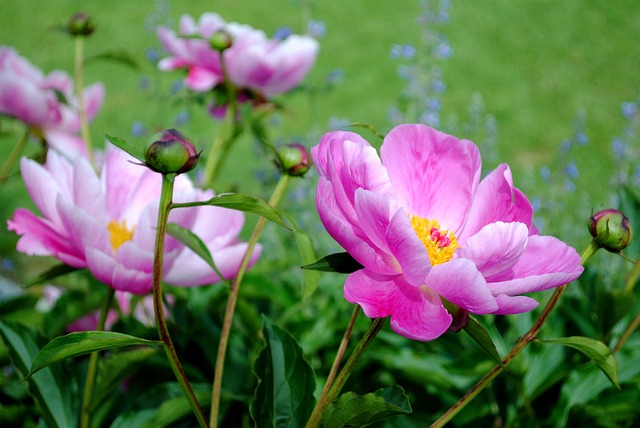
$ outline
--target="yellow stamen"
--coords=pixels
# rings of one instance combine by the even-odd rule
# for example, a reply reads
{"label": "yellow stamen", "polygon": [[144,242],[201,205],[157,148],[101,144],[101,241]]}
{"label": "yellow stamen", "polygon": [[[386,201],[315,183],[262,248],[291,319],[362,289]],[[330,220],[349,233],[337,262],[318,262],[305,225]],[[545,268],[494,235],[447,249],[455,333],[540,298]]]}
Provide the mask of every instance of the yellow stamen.
{"label": "yellow stamen", "polygon": [[457,237],[450,230],[441,230],[438,221],[412,215],[409,215],[411,223],[419,238],[427,250],[432,266],[447,262],[452,259],[455,251],[458,247]]}
{"label": "yellow stamen", "polygon": [[121,245],[128,241],[132,239],[135,227],[128,229],[126,223],[126,219],[119,222],[115,220],[111,220],[107,225],[107,227],[109,234],[110,241],[114,254]]}

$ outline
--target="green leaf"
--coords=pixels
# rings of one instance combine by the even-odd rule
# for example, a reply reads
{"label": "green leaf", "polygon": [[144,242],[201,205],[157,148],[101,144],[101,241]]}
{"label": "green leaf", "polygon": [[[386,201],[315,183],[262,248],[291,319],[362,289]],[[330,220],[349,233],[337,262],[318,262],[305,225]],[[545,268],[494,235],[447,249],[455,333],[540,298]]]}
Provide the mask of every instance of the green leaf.
{"label": "green leaf", "polygon": [[25,288],[49,281],[63,275],[79,270],[78,268],[75,268],[65,264],[58,264],[32,278],[26,280],[24,286]]}
{"label": "green leaf", "polygon": [[[79,401],[76,381],[63,371],[61,367],[47,368],[27,380],[29,394],[34,398],[41,410],[44,419],[50,428],[63,428],[76,426],[76,418],[77,410],[74,406]],[[39,349],[37,333],[28,326],[16,322],[0,321],[0,336],[9,352],[14,368],[21,377],[25,377]]]}
{"label": "green leaf", "polygon": [[176,203],[172,204],[172,208],[182,208],[198,206],[216,206],[235,210],[257,214],[289,230],[292,230],[283,220],[279,212],[264,200],[247,196],[240,194],[222,194],[215,196],[209,200],[205,201],[184,203]]}
{"label": "green leaf", "polygon": [[[293,216],[283,212],[283,214],[288,222],[292,227],[294,235],[301,261],[304,265],[311,263],[318,259],[313,246],[313,243],[310,235],[299,227]],[[319,277],[318,272],[310,269],[303,269],[303,299],[307,299],[314,293],[317,288]]]}
{"label": "green leaf", "polygon": [[97,351],[116,348],[125,346],[142,345],[161,345],[162,341],[157,341],[149,340],[114,332],[94,331],[84,331],[71,333],[54,339],[45,346],[38,354],[33,362],[27,377],[33,376],[33,374],[55,362],[65,359]]}
{"label": "green leaf", "polygon": [[489,334],[484,327],[471,317],[469,317],[467,325],[463,329],[498,365],[502,366],[503,364],[500,356]]}
{"label": "green leaf", "polygon": [[575,349],[583,353],[595,363],[618,389],[620,389],[618,378],[618,365],[609,347],[602,342],[592,338],[576,336],[561,338],[539,340],[544,343],[555,343],[564,345]]}
{"label": "green leaf", "polygon": [[92,398],[91,406],[93,408],[102,403],[111,391],[120,386],[121,382],[132,376],[147,362],[148,358],[156,353],[157,349],[145,347],[128,351],[113,353],[107,356],[100,358],[97,374],[96,384]]}
{"label": "green leaf", "polygon": [[85,58],[85,63],[88,64],[95,61],[105,60],[111,62],[117,62],[127,66],[137,71],[140,67],[136,59],[128,52],[123,50],[107,50],[94,55],[89,56]]}
{"label": "green leaf", "polygon": [[217,267],[210,252],[209,251],[205,243],[193,232],[174,223],[168,223],[166,227],[167,233],[177,239],[182,243],[193,251],[197,255],[201,258],[211,267],[221,280],[225,280],[222,274]]}
{"label": "green leaf", "polygon": [[354,272],[363,268],[363,266],[358,262],[347,252],[342,252],[328,255],[313,263],[303,266],[302,269],[330,272],[335,272],[345,274],[349,274]]}
{"label": "green leaf", "polygon": [[124,140],[117,137],[111,136],[105,133],[105,138],[114,145],[119,148],[126,152],[138,160],[143,164],[145,164],[145,148],[136,146]]}
{"label": "green leaf", "polygon": [[261,351],[254,364],[254,371],[259,379],[254,398],[250,406],[250,412],[257,426],[284,426],[293,427],[304,426],[315,404],[313,394],[315,387],[315,379],[312,367],[303,359],[303,351],[293,337],[263,316],[263,331],[265,346]]}
{"label": "green leaf", "polygon": [[399,386],[395,385],[388,388],[383,388],[371,393],[361,396],[351,392],[346,393],[342,395],[335,401],[329,404],[323,414],[323,426],[330,427],[363,427],[395,415],[412,413],[409,398],[404,394],[404,390]]}

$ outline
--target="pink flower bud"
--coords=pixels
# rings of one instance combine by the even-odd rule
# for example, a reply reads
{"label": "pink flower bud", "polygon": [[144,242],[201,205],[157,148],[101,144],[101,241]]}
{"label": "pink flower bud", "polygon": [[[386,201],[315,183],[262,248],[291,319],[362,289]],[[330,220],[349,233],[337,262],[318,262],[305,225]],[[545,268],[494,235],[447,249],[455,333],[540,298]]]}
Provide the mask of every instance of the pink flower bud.
{"label": "pink flower bud", "polygon": [[595,242],[601,247],[612,252],[618,252],[627,247],[630,243],[633,235],[631,225],[628,219],[622,212],[612,209],[607,209],[598,212],[592,215],[589,220],[588,225],[589,230]]}
{"label": "pink flower bud", "polygon": [[150,145],[146,152],[145,157],[146,165],[154,171],[164,174],[179,174],[187,172],[193,169],[197,164],[200,153],[198,153],[192,143],[187,140],[181,133],[174,129],[169,129],[164,132],[161,138]]}
{"label": "pink flower bud", "polygon": [[308,151],[302,144],[296,143],[292,143],[278,148],[279,165],[282,171],[291,176],[303,176],[309,169],[311,164]]}

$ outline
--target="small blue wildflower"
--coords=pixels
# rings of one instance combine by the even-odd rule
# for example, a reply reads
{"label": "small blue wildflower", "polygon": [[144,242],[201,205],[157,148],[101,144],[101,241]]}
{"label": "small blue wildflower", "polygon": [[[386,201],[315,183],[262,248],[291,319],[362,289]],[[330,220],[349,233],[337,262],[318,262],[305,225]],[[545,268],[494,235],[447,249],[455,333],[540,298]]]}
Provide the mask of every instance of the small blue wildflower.
{"label": "small blue wildflower", "polygon": [[440,126],[440,116],[438,112],[433,112],[427,111],[420,116],[420,122],[425,124],[436,128]]}
{"label": "small blue wildflower", "polygon": [[150,48],[146,49],[145,54],[146,58],[149,62],[154,63],[158,62],[159,58],[159,55],[157,49],[153,48]]}
{"label": "small blue wildflower", "polygon": [[537,228],[539,232],[542,232],[544,230],[545,224],[545,220],[540,217],[535,217],[533,220],[533,225]]}
{"label": "small blue wildflower", "polygon": [[307,31],[309,35],[317,39],[322,38],[326,33],[326,26],[324,22],[319,20],[310,19],[307,24]]}
{"label": "small blue wildflower", "polygon": [[407,59],[411,59],[415,57],[417,51],[415,47],[411,44],[406,44],[402,46],[402,56]]}
{"label": "small blue wildflower", "polygon": [[393,59],[397,59],[401,57],[402,53],[402,46],[398,44],[393,44],[390,51],[390,58]]}
{"label": "small blue wildflower", "polygon": [[620,137],[615,137],[612,142],[611,145],[614,154],[617,159],[619,160],[623,159],[626,155],[627,151],[627,147],[626,145]]}
{"label": "small blue wildflower", "polygon": [[150,86],[150,82],[148,77],[144,76],[140,76],[138,83],[138,87],[139,85],[140,89],[145,90],[149,88]]}
{"label": "small blue wildflower", "polygon": [[565,189],[568,193],[574,193],[576,190],[576,186],[574,182],[568,179],[564,181],[564,185]]}
{"label": "small blue wildflower", "polygon": [[440,42],[436,48],[435,53],[436,58],[445,59],[450,58],[453,54],[453,50],[445,36],[442,36]]}
{"label": "small blue wildflower", "polygon": [[440,7],[438,13],[438,22],[444,24],[444,23],[448,23],[450,19],[449,12],[451,8],[451,1],[447,0],[441,0],[440,5]]}
{"label": "small blue wildflower", "polygon": [[279,27],[275,32],[273,38],[279,40],[283,40],[285,39],[293,33],[290,27]]}
{"label": "small blue wildflower", "polygon": [[632,102],[623,102],[622,105],[621,109],[623,116],[627,119],[631,119],[637,113],[638,109],[638,107],[636,103]]}
{"label": "small blue wildflower", "polygon": [[183,125],[187,123],[190,119],[190,114],[188,111],[184,110],[180,112],[179,112],[175,119],[174,120],[174,125],[178,127]]}
{"label": "small blue wildflower", "polygon": [[534,210],[534,211],[538,211],[541,209],[542,203],[542,199],[538,196],[536,196],[531,199],[531,203]]}
{"label": "small blue wildflower", "polygon": [[398,76],[403,79],[407,79],[407,80],[411,78],[413,73],[411,67],[410,67],[406,65],[402,64],[397,67]]}
{"label": "small blue wildflower", "polygon": [[426,107],[431,111],[440,111],[441,109],[441,102],[439,98],[435,97],[429,97],[427,100]]}
{"label": "small blue wildflower", "polygon": [[578,177],[579,177],[579,172],[577,167],[574,161],[570,161],[565,167],[565,172],[568,176],[569,178],[574,179]]}
{"label": "small blue wildflower", "polygon": [[431,82],[431,90],[436,93],[441,93],[445,91],[446,90],[446,86],[442,78],[442,73],[440,69],[435,67],[434,66]]}
{"label": "small blue wildflower", "polygon": [[404,120],[404,116],[402,112],[396,107],[395,106],[391,106],[388,111],[388,115],[390,120],[392,123],[397,124],[402,123]]}
{"label": "small blue wildflower", "polygon": [[545,165],[540,168],[540,175],[544,181],[549,181],[551,177],[551,172],[549,167]]}
{"label": "small blue wildflower", "polygon": [[131,128],[131,134],[135,137],[140,137],[144,136],[147,132],[147,131],[144,125],[139,121],[134,121]]}
{"label": "small blue wildflower", "polygon": [[571,140],[567,139],[564,139],[561,145],[561,153],[565,154],[569,152],[571,148],[572,144]]}
{"label": "small blue wildflower", "polygon": [[584,132],[578,132],[575,137],[578,144],[581,145],[586,145],[588,142],[588,138]]}
{"label": "small blue wildflower", "polygon": [[337,68],[332,70],[327,74],[326,79],[327,84],[334,85],[339,83],[343,80],[344,76],[344,72],[341,68]]}
{"label": "small blue wildflower", "polygon": [[182,79],[174,81],[170,88],[170,93],[173,95],[180,91],[184,86],[184,81]]}

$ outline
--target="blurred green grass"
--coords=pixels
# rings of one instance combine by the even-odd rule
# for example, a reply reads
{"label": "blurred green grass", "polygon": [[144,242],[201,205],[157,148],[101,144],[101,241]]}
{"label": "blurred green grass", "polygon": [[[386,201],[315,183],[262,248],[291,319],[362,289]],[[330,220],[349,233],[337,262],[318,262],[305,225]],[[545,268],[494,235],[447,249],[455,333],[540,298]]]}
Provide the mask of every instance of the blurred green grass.
{"label": "blurred green grass", "polygon": [[[512,2],[507,0],[475,1],[461,0],[453,2],[450,23],[445,28],[455,55],[441,64],[447,89],[443,96],[443,115],[464,118],[473,93],[481,93],[487,112],[495,115],[499,126],[498,159],[513,166],[517,184],[526,190],[542,184],[533,171],[555,159],[561,141],[572,135],[572,120],[582,108],[586,112],[586,133],[591,143],[577,153],[581,174],[577,187],[592,194],[596,203],[606,203],[609,179],[615,168],[610,151],[610,141],[625,125],[619,108],[623,101],[637,99],[640,85],[640,4],[635,0],[608,1],[584,0]],[[147,76],[159,93],[167,93],[169,86],[180,77],[178,73],[160,73],[145,57],[146,49],[160,47],[155,34],[150,30],[154,25],[167,24],[176,29],[179,16],[185,12],[197,17],[204,11],[217,11],[227,20],[247,23],[270,34],[283,25],[304,33],[308,17],[325,22],[327,31],[321,42],[319,62],[305,83],[316,87],[323,84],[326,74],[337,67],[344,71],[344,81],[331,92],[318,94],[311,100],[300,91],[284,98],[288,110],[273,137],[316,137],[326,130],[331,116],[371,124],[383,132],[389,129],[388,111],[405,85],[397,75],[397,63],[388,57],[393,43],[418,43],[420,1],[391,2],[379,0],[331,1],[256,0],[178,1],[154,2],[57,0],[51,3],[39,0],[0,0],[0,44],[11,45],[43,70],[61,69],[72,71],[74,42],[54,28],[80,9],[94,16],[99,28],[87,42],[86,54],[125,49],[141,63],[138,71],[115,63],[95,62],[87,65],[85,82],[103,81],[108,89],[105,104],[93,126],[94,140],[100,140],[103,132],[128,138],[135,120],[159,129],[175,126],[172,119],[182,107],[139,89],[140,76]],[[203,147],[207,146],[218,125],[192,106],[192,120],[179,128]],[[237,147],[226,172],[233,175],[250,146]],[[528,170],[532,183],[518,182],[518,172]],[[0,142],[5,151],[14,141],[5,136]]]}

